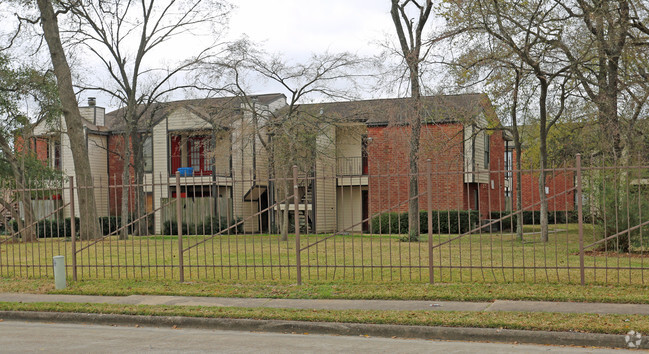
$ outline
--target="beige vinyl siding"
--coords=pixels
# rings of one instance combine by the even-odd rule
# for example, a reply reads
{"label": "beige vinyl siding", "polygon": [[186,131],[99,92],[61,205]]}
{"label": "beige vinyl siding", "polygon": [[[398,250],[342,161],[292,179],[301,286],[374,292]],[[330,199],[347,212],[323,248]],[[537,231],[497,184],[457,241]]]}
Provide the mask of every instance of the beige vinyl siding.
{"label": "beige vinyl siding", "polygon": [[317,137],[316,143],[318,154],[316,160],[315,201],[315,228],[317,233],[335,232],[337,227],[337,213],[335,168],[336,164],[335,155],[337,130],[334,126],[330,125],[322,129],[322,134]]}
{"label": "beige vinyl siding", "polygon": [[210,130],[211,126],[208,122],[204,120],[195,114],[184,108],[179,108],[173,112],[167,117],[166,122],[168,126],[168,130],[170,131],[185,130],[183,131],[196,130]]}
{"label": "beige vinyl siding", "polygon": [[367,128],[363,125],[345,125],[336,127],[336,139],[337,173],[340,175],[362,175],[362,136],[367,134]]}
{"label": "beige vinyl siding", "polygon": [[[72,153],[70,147],[70,143],[68,134],[61,134],[61,169],[64,176],[70,176],[74,174],[74,167]],[[63,192],[63,199],[65,203],[70,202],[70,197],[68,179],[66,178],[65,188]],[[70,208],[67,206],[64,210],[64,217],[71,217]],[[75,195],[74,201],[76,206],[78,205],[78,200]],[[75,177],[74,183],[76,187],[78,183]],[[75,215],[79,215],[78,212],[78,207],[75,211]]]}
{"label": "beige vinyl siding", "polygon": [[82,117],[88,122],[98,126],[104,126],[105,108],[96,106],[90,106],[88,107],[79,107],[80,112]]}
{"label": "beige vinyl siding", "polygon": [[336,155],[339,157],[345,157],[360,158],[362,155],[362,136],[367,133],[366,127],[362,125],[345,125],[336,127],[336,134],[335,138],[336,144]]}
{"label": "beige vinyl siding", "polygon": [[255,212],[256,202],[244,202],[243,198],[253,185],[252,180],[253,173],[252,168],[252,140],[254,130],[252,125],[250,112],[244,111],[245,112],[242,118],[236,120],[233,125],[232,140],[232,167],[233,187],[233,208],[235,217],[241,217],[244,221],[243,228],[245,232],[253,232],[257,231],[258,225],[257,218],[251,217]]}
{"label": "beige vinyl siding", "polygon": [[88,135],[88,151],[92,174],[94,181],[96,203],[98,216],[109,216],[108,184],[107,151],[108,146],[107,136],[103,135],[96,135],[92,133]]}
{"label": "beige vinyl siding", "polygon": [[484,114],[480,114],[475,120],[475,125],[466,125],[464,129],[465,175],[465,183],[489,183],[489,168],[485,168],[485,162],[484,158],[485,154],[485,139],[488,135],[486,130],[487,126],[487,121]]}
{"label": "beige vinyl siding", "polygon": [[[153,142],[153,171],[152,176],[157,182],[161,177],[166,184],[167,180],[170,186],[175,184],[175,177],[170,174],[170,155],[169,146],[170,142],[169,137],[174,131],[178,132],[191,133],[192,130],[200,131],[211,130],[210,124],[185,108],[180,108],[172,113],[166,118],[153,127]],[[162,206],[163,200],[170,197],[169,187],[153,189],[153,209],[156,210]],[[162,233],[162,210],[155,211],[155,233]],[[182,179],[189,181],[196,179]]]}
{"label": "beige vinyl siding", "polygon": [[214,149],[209,153],[214,157],[215,171],[217,176],[229,176],[231,173],[230,158],[232,146],[231,135],[230,131],[220,131],[215,134],[215,140]]}
{"label": "beige vinyl siding", "polygon": [[[164,120],[153,127],[152,139],[153,147],[153,171],[152,175],[155,181],[159,183],[168,180],[169,173],[167,164],[169,155],[168,148],[166,124],[166,120]],[[154,226],[156,234],[162,234],[162,211],[158,210],[162,205],[162,198],[169,198],[169,189],[165,187],[163,188],[156,188],[153,192],[153,209],[156,210],[154,218],[155,221]]]}
{"label": "beige vinyl siding", "polygon": [[337,191],[337,215],[338,231],[345,232],[362,232],[362,187],[358,186],[350,186],[348,187],[339,187]]}
{"label": "beige vinyl siding", "polygon": [[[98,216],[109,216],[108,183],[107,157],[106,153],[107,145],[107,136],[86,133],[87,137],[89,159],[91,166],[91,171],[93,178],[93,184],[95,188],[95,198]],[[67,176],[74,175],[74,162],[70,146],[69,138],[67,134],[61,134],[61,165],[63,174]],[[75,191],[75,216],[79,217],[78,199],[78,195]],[[65,188],[63,198],[66,203],[70,200],[69,188]],[[70,217],[70,210],[69,207],[64,210],[64,217]],[[74,181],[76,188],[79,184],[76,174]],[[65,186],[70,187],[66,180]]]}
{"label": "beige vinyl siding", "polygon": [[53,133],[58,133],[62,132],[62,123],[63,119],[62,117],[58,120],[50,121],[42,120],[34,126],[33,131],[33,136],[38,136],[49,135]]}

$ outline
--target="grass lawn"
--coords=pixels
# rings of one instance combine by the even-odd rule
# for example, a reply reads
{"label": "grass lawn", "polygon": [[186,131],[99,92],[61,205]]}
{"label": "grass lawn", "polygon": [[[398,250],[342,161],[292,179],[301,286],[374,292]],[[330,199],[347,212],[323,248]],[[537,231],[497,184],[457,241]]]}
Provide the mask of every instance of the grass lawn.
{"label": "grass lawn", "polygon": [[211,318],[226,318],[305,321],[320,322],[361,323],[458,327],[473,327],[555,331],[574,331],[594,333],[625,334],[631,329],[642,333],[649,333],[649,316],[633,315],[562,314],[558,313],[482,312],[450,312],[404,311],[315,310],[252,308],[222,308],[136,305],[88,304],[53,303],[0,303],[0,311],[30,311],[73,312],[113,314],[165,316],[181,316]]}
{"label": "grass lawn", "polygon": [[[457,235],[433,235],[432,261],[435,283],[508,284],[513,283],[576,284],[580,282],[578,233],[576,224],[550,225],[550,239],[548,243],[539,242],[538,227],[526,226],[524,242],[517,240],[516,235],[508,232],[474,234],[457,239]],[[429,242],[424,234],[421,242],[399,242],[400,235],[353,235],[337,236],[326,239],[327,235],[302,235],[300,244],[302,280],[307,284],[408,284],[419,285],[429,282]],[[296,242],[292,235],[286,243],[276,235],[225,235],[216,237],[196,236],[184,236],[183,241],[184,274],[187,281],[252,282],[267,285],[296,283]],[[179,254],[177,237],[167,236],[146,237],[132,237],[124,242],[113,237],[94,244],[83,241],[77,242],[77,267],[79,279],[98,279],[179,280]],[[11,278],[52,278],[52,256],[64,254],[71,276],[72,243],[68,240],[56,239],[42,239],[33,243],[5,243],[0,245],[0,276]],[[585,259],[585,279],[588,284],[643,285],[649,283],[649,258],[612,252],[588,253]],[[585,245],[600,239],[599,232],[590,225],[585,225]]]}

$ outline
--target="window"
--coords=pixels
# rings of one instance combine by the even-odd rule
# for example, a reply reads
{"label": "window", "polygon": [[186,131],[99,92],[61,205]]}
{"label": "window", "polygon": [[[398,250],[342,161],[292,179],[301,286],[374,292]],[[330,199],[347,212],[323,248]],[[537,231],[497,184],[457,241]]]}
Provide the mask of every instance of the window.
{"label": "window", "polygon": [[152,143],[152,139],[151,135],[143,136],[143,144],[142,142],[143,150],[144,173],[153,173],[153,156]]}
{"label": "window", "polygon": [[485,169],[489,169],[490,159],[490,136],[485,131],[484,136],[484,167]]}
{"label": "window", "polygon": [[212,150],[211,143],[211,137],[203,135],[199,136],[187,136],[175,135],[171,137],[171,174],[175,174],[179,167],[193,167],[193,175],[202,176],[212,175],[212,167],[210,150]]}
{"label": "window", "polygon": [[53,161],[54,159],[54,166],[53,164],[54,169],[59,170],[61,170],[61,145],[60,141],[56,140],[54,142],[54,156]]}
{"label": "window", "polygon": [[506,166],[505,167],[505,178],[508,179],[512,177],[513,165],[513,160],[512,162],[513,157],[513,153],[511,150],[507,150],[505,153],[504,157]]}

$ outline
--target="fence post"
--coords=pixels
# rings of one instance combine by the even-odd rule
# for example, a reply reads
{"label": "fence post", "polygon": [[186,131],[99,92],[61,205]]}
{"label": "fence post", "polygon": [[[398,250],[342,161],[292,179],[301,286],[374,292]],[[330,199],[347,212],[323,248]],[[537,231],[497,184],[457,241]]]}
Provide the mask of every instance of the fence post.
{"label": "fence post", "polygon": [[577,182],[576,190],[577,196],[578,224],[579,243],[580,269],[580,277],[581,285],[585,285],[585,274],[584,251],[583,226],[583,207],[582,184],[582,173],[581,158],[581,154],[576,154],[576,169],[577,174],[576,178]]}
{"label": "fence post", "polygon": [[70,176],[69,179],[70,203],[70,217],[71,223],[70,229],[71,235],[72,257],[71,261],[72,265],[72,277],[73,281],[77,281],[77,262],[76,239],[75,211],[74,192],[74,176]]}
{"label": "fence post", "polygon": [[301,262],[300,239],[299,206],[298,193],[299,195],[298,180],[298,169],[295,164],[293,167],[293,191],[294,211],[295,237],[296,259],[297,282],[299,286],[302,284],[301,269]]}
{"label": "fence post", "polygon": [[428,236],[428,256],[429,280],[430,284],[434,284],[433,259],[433,248],[432,225],[432,159],[427,159],[427,212]]}
{"label": "fence post", "polygon": [[176,220],[177,224],[178,245],[178,249],[179,255],[178,254],[179,269],[179,279],[182,284],[184,281],[184,264],[183,255],[182,220],[181,193],[180,190],[180,172],[176,171],[176,210],[177,216]]}

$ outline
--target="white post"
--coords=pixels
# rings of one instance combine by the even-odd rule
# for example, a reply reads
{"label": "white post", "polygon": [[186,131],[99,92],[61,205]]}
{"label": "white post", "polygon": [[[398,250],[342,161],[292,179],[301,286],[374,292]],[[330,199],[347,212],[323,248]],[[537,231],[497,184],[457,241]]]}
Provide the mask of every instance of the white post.
{"label": "white post", "polygon": [[55,289],[64,289],[66,286],[66,275],[65,260],[65,256],[53,256],[54,273],[55,281]]}

